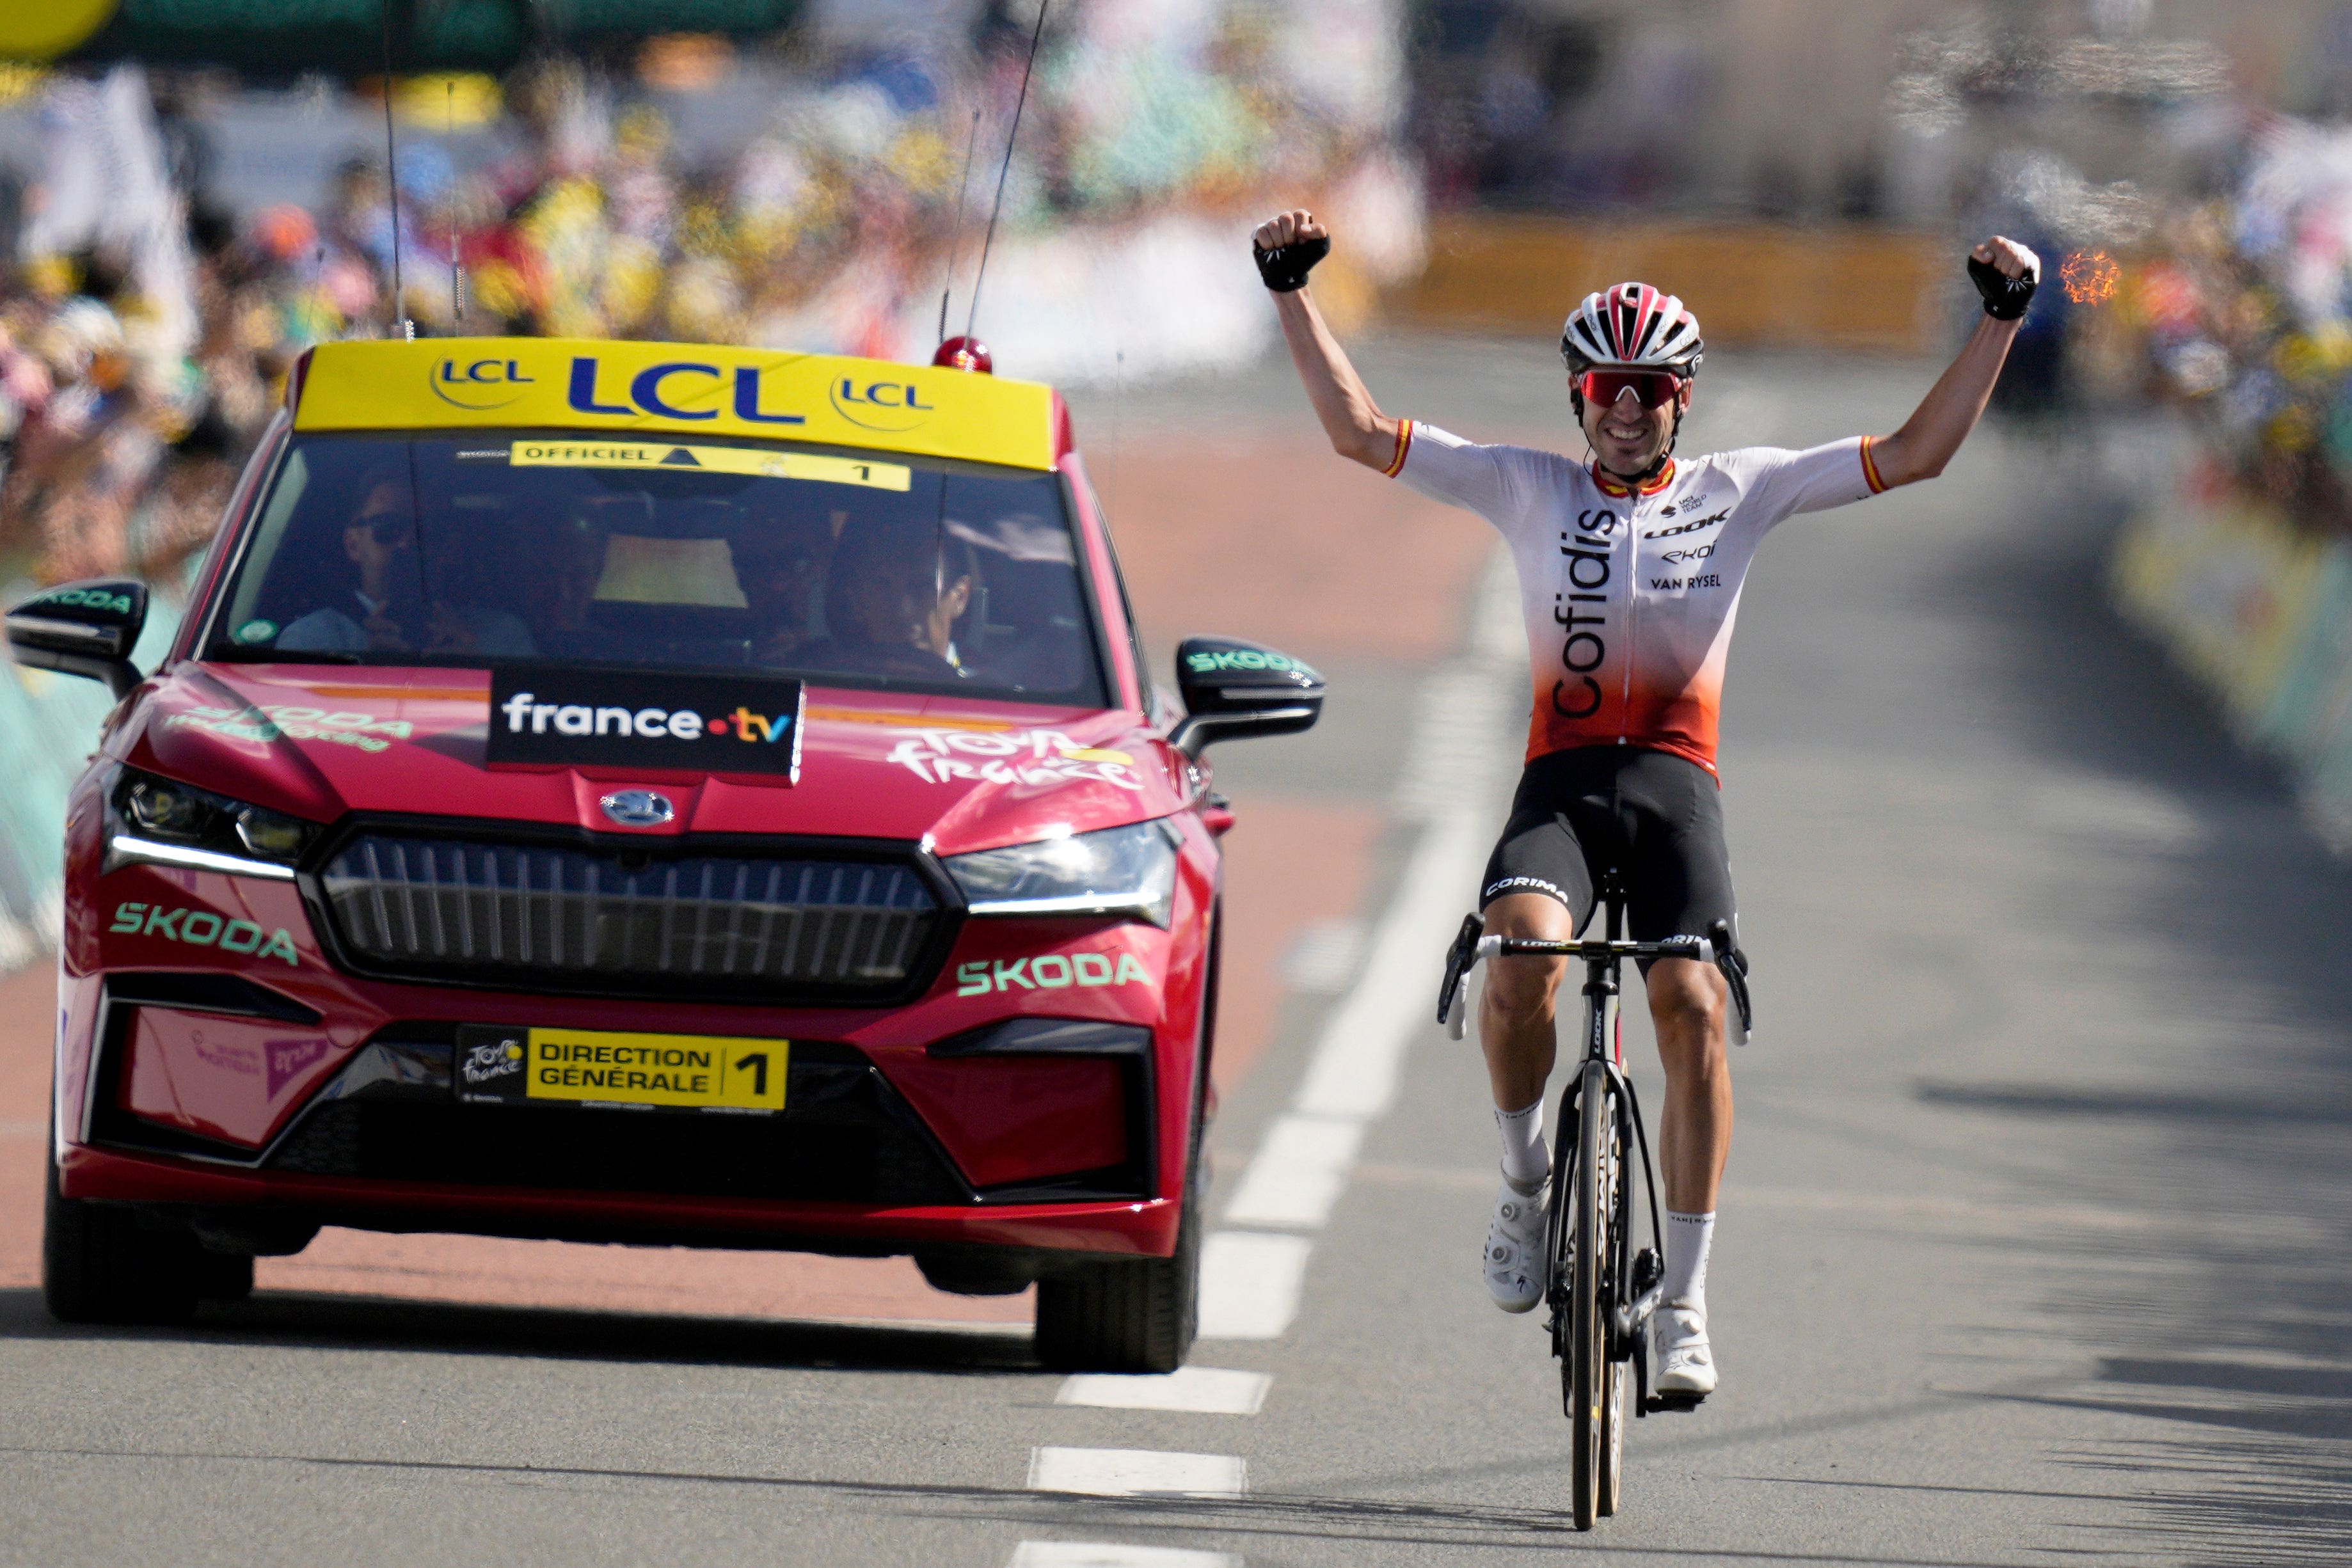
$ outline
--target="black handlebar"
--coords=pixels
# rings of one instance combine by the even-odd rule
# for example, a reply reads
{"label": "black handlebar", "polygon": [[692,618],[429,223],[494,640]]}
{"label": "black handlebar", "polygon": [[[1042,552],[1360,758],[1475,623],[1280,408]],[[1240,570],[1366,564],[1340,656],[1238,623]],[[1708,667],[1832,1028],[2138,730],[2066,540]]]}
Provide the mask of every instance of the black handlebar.
{"label": "black handlebar", "polygon": [[1650,943],[1595,939],[1574,941],[1485,936],[1479,916],[1467,915],[1449,950],[1436,1013],[1439,1024],[1456,1023],[1456,1038],[1460,1038],[1456,1003],[1469,970],[1479,959],[1507,956],[1569,956],[1590,964],[1680,956],[1714,965],[1724,977],[1734,1002],[1738,1022],[1737,1043],[1746,1044],[1752,1036],[1752,1006],[1748,982],[1749,967],[1727,920],[1714,923],[1707,936],[1675,936]]}

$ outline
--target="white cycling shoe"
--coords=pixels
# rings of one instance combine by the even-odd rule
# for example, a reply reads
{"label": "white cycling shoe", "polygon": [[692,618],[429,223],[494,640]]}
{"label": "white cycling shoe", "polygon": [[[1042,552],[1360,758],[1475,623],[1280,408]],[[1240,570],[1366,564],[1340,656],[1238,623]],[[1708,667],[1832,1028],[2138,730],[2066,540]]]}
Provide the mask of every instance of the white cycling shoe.
{"label": "white cycling shoe", "polygon": [[1482,1259],[1487,1288],[1497,1307],[1517,1314],[1529,1311],[1542,1299],[1545,1285],[1543,1254],[1546,1221],[1541,1186],[1532,1192],[1523,1192],[1506,1178],[1500,1186]]}
{"label": "white cycling shoe", "polygon": [[1658,1394],[1705,1397],[1717,1390],[1718,1380],[1703,1312],[1679,1307],[1661,1309],[1653,1320],[1657,1326],[1659,1364],[1655,1390]]}

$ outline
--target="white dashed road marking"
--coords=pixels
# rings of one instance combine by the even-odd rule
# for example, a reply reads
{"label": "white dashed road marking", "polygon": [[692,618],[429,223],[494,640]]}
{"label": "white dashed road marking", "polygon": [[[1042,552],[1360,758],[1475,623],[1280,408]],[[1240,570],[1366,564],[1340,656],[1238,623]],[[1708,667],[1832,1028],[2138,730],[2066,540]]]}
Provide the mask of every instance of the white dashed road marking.
{"label": "white dashed road marking", "polygon": [[[1412,752],[1394,807],[1423,830],[1390,904],[1371,930],[1336,924],[1294,955],[1290,981],[1301,990],[1339,989],[1355,981],[1328,1019],[1288,1113],[1276,1120],[1233,1193],[1224,1218],[1230,1227],[1207,1236],[1202,1254],[1198,1338],[1277,1340],[1296,1320],[1313,1241],[1297,1232],[1318,1230],[1347,1187],[1368,1128],[1392,1105],[1408,1045],[1425,1016],[1440,956],[1474,897],[1484,847],[1495,729],[1507,727],[1500,673],[1515,657],[1513,571],[1497,551],[1479,592],[1473,648],[1423,684]],[[1104,1496],[1241,1497],[1247,1490],[1247,1462],[1240,1457],[1146,1450],[1033,1448],[1027,1484],[1032,1490]],[[1258,1413],[1272,1380],[1264,1374],[1190,1366],[1160,1377],[1080,1374],[1064,1381],[1056,1405],[1243,1415]],[[1240,1557],[1208,1552],[1105,1543],[1023,1542],[1009,1568],[1241,1568]]]}
{"label": "white dashed road marking", "polygon": [[1311,1245],[1306,1238],[1221,1230],[1208,1237],[1203,1246],[1198,1333],[1202,1339],[1271,1340],[1281,1337],[1296,1316]]}
{"label": "white dashed road marking", "polygon": [[1024,1542],[1016,1550],[1007,1568],[1242,1568],[1243,1558],[1231,1554],[1184,1549],[1089,1542]]}
{"label": "white dashed road marking", "polygon": [[1481,802],[1474,794],[1429,823],[1417,845],[1391,904],[1377,926],[1362,980],[1332,1014],[1292,1104],[1293,1114],[1367,1123],[1384,1115],[1393,1101],[1407,1044],[1417,1033],[1434,1027],[1433,1006],[1444,950],[1476,895],[1476,877],[1492,833]]}
{"label": "white dashed road marking", "polygon": [[1292,1114],[1280,1118],[1266,1134],[1226,1210],[1227,1224],[1308,1229],[1320,1228],[1345,1188],[1364,1134],[1365,1124],[1358,1120],[1331,1120]]}
{"label": "white dashed road marking", "polygon": [[1171,1374],[1134,1375],[1084,1374],[1068,1376],[1055,1398],[1057,1405],[1234,1415],[1255,1415],[1262,1406],[1272,1379],[1266,1374],[1186,1365]]}
{"label": "white dashed road marking", "polygon": [[[1408,1044],[1429,1024],[1441,956],[1474,899],[1488,832],[1488,797],[1496,763],[1496,733],[1507,728],[1508,670],[1517,658],[1515,575],[1498,551],[1480,586],[1472,648],[1432,675],[1423,685],[1407,772],[1395,804],[1399,815],[1423,827],[1390,903],[1364,940],[1356,982],[1328,1016],[1287,1113],[1276,1121],[1233,1192],[1225,1223],[1280,1232],[1319,1230],[1349,1184],[1366,1132],[1393,1103]],[[1277,1338],[1290,1326],[1311,1245],[1307,1239],[1228,1229],[1210,1237],[1204,1258],[1201,1335],[1204,1338]]]}
{"label": "white dashed road marking", "polygon": [[1033,1490],[1105,1496],[1179,1496],[1206,1498],[1238,1498],[1247,1491],[1246,1462],[1234,1456],[1147,1450],[1041,1447],[1033,1449],[1027,1485]]}

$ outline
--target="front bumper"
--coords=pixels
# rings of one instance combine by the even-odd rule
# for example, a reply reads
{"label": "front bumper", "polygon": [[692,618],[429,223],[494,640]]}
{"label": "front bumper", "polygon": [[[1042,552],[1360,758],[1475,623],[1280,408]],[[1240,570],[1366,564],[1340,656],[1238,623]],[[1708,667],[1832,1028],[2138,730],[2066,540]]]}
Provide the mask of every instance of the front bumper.
{"label": "front bumper", "polygon": [[[396,984],[339,973],[297,936],[298,962],[222,969],[147,967],[182,954],[127,935],[95,945],[96,967],[61,972],[57,1109],[62,1195],[187,1210],[250,1209],[281,1232],[306,1225],[877,1255],[955,1246],[1161,1257],[1171,1251],[1204,1059],[1205,929],[1042,920],[969,922],[934,986],[912,1004],[883,1009],[759,1009],[695,1000],[600,999]],[[772,1038],[791,1042],[791,1089],[778,1116],[459,1103],[450,1084],[461,1028],[477,1023]],[[110,897],[130,891],[270,921],[278,913],[213,873],[135,868],[108,877]],[[1068,956],[1044,974],[1108,976],[1121,984],[1025,986],[1012,981],[1042,954]]]}
{"label": "front bumper", "polygon": [[446,1232],[535,1239],[807,1251],[854,1256],[890,1255],[931,1247],[971,1245],[1066,1253],[1166,1257],[1174,1248],[1181,1204],[1173,1197],[1115,1202],[889,1207],[824,1202],[781,1203],[714,1197],[507,1188],[495,1191],[426,1183],[355,1179],[203,1165],[181,1158],[68,1145],[59,1154],[59,1186],[66,1197],[190,1211],[260,1211],[275,1220],[393,1232]]}

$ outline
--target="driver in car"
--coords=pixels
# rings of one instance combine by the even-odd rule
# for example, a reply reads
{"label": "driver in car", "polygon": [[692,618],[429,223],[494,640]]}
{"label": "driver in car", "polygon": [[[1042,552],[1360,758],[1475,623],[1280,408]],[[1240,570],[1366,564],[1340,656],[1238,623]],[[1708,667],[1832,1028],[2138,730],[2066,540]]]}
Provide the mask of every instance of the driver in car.
{"label": "driver in car", "polygon": [[812,662],[849,673],[960,680],[965,674],[953,640],[954,626],[970,604],[974,583],[969,571],[954,572],[939,531],[927,520],[853,524],[841,539],[827,576],[825,603],[830,638],[809,650]]}

